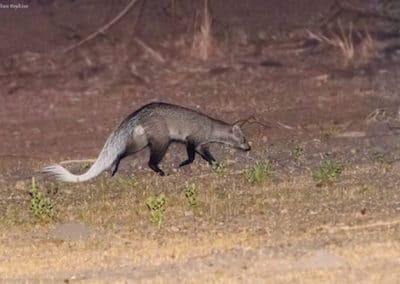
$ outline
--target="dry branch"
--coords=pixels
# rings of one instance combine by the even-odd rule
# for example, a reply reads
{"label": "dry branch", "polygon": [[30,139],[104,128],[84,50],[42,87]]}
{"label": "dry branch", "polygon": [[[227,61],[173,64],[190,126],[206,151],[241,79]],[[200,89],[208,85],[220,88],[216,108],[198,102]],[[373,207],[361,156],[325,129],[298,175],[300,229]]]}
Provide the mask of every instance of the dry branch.
{"label": "dry branch", "polygon": [[95,38],[99,35],[102,34],[121,19],[125,16],[130,9],[139,1],[137,0],[131,0],[121,12],[114,18],[95,32],[91,34],[84,39],[77,43],[67,48],[63,51],[63,53],[67,53],[78,47],[91,40]]}
{"label": "dry branch", "polygon": [[279,127],[284,128],[289,130],[293,130],[295,128],[293,127],[278,121],[276,122],[266,122],[268,123],[260,122],[255,116],[251,116],[245,119],[241,119],[235,122],[234,123],[234,124],[238,124],[241,126],[242,126],[247,123],[248,124],[257,124],[265,128],[271,128],[271,125],[276,125]]}
{"label": "dry branch", "polygon": [[164,63],[165,61],[165,60],[160,53],[155,50],[147,45],[146,43],[141,40],[137,38],[134,38],[134,41],[141,47],[153,58],[160,63]]}

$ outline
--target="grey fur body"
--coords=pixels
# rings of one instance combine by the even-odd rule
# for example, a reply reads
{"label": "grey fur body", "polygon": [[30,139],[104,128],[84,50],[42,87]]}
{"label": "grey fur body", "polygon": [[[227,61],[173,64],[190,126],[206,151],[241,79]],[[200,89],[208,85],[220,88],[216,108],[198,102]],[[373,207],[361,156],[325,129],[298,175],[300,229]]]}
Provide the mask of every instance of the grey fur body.
{"label": "grey fur body", "polygon": [[196,153],[211,164],[216,161],[207,148],[210,143],[223,143],[244,151],[250,150],[250,146],[247,142],[239,126],[226,123],[220,120],[214,119],[197,111],[166,103],[150,103],[130,114],[109,136],[96,161],[87,172],[81,175],[74,175],[60,165],[54,165],[43,168],[43,172],[55,175],[58,180],[69,182],[80,182],[88,180],[97,176],[102,172],[110,168],[112,169],[112,176],[116,173],[121,159],[149,147],[150,151],[149,167],[161,175],[165,174],[158,166],[165,154],[171,142],[185,143],[187,151],[188,158],[179,165],[183,166],[193,162]]}

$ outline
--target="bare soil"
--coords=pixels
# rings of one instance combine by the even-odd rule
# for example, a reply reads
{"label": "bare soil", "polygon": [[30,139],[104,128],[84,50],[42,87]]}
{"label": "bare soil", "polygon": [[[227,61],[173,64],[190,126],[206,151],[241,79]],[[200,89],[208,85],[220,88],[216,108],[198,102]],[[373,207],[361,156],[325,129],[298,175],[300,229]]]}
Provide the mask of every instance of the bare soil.
{"label": "bare soil", "polygon": [[[183,282],[259,283],[318,282],[397,283],[400,278],[400,219],[399,169],[400,145],[398,141],[400,59],[398,34],[395,22],[347,10],[334,15],[333,1],[312,0],[248,1],[209,1],[213,21],[214,51],[206,62],[193,58],[191,43],[202,14],[202,1],[141,1],[120,21],[105,33],[67,53],[61,52],[112,19],[126,5],[127,1],[27,1],[28,8],[0,10],[0,243],[0,279],[6,282],[15,280],[27,282],[88,280],[94,282]],[[260,123],[245,124],[244,130],[252,144],[252,151],[244,154],[215,144],[212,149],[222,166],[213,170],[201,160],[180,170],[177,165],[185,159],[185,148],[173,144],[161,165],[168,175],[160,178],[147,168],[147,150],[124,160],[117,175],[111,179],[110,172],[83,184],[66,184],[53,181],[38,172],[44,166],[66,160],[95,158],[112,129],[129,113],[151,101],[169,102],[196,109],[230,123],[253,115]],[[359,34],[354,40],[356,56],[347,61],[340,50],[310,37],[308,30],[315,34],[338,27],[338,21],[348,28],[351,21]],[[31,177],[36,179],[37,188],[53,205],[54,218],[36,218],[31,209]],[[343,169],[331,184],[319,186],[314,177],[325,160],[335,161]],[[270,161],[271,175],[253,186],[245,179],[244,171],[263,161]],[[146,200],[162,193],[166,196],[160,224],[152,224]],[[367,54],[362,44],[369,30],[375,48]],[[137,37],[164,58],[163,63],[136,42]],[[74,172],[86,171],[88,163],[75,163],[67,166]],[[355,8],[369,9],[374,1],[351,1]],[[195,183],[195,205],[187,197],[188,183]]]}

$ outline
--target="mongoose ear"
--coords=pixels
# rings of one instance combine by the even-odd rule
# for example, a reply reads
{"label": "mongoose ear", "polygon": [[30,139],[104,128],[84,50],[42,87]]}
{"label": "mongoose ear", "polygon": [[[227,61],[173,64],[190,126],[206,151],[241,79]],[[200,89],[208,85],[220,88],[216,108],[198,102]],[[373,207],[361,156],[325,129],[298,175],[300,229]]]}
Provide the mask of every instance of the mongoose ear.
{"label": "mongoose ear", "polygon": [[234,124],[232,128],[233,133],[236,134],[240,134],[241,133],[241,129],[239,125],[238,124]]}

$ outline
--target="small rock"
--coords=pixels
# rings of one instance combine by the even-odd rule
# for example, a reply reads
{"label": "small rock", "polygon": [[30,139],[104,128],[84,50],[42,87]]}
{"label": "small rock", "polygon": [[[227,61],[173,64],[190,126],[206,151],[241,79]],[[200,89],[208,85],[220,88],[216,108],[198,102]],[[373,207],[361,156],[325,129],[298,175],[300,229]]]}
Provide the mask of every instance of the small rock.
{"label": "small rock", "polygon": [[179,232],[180,230],[178,227],[174,226],[172,226],[171,229],[172,232]]}
{"label": "small rock", "polygon": [[66,223],[60,224],[52,231],[51,235],[52,235],[57,239],[64,241],[75,241],[83,238],[87,238],[91,234],[91,230],[83,224],[74,222],[70,222]]}

